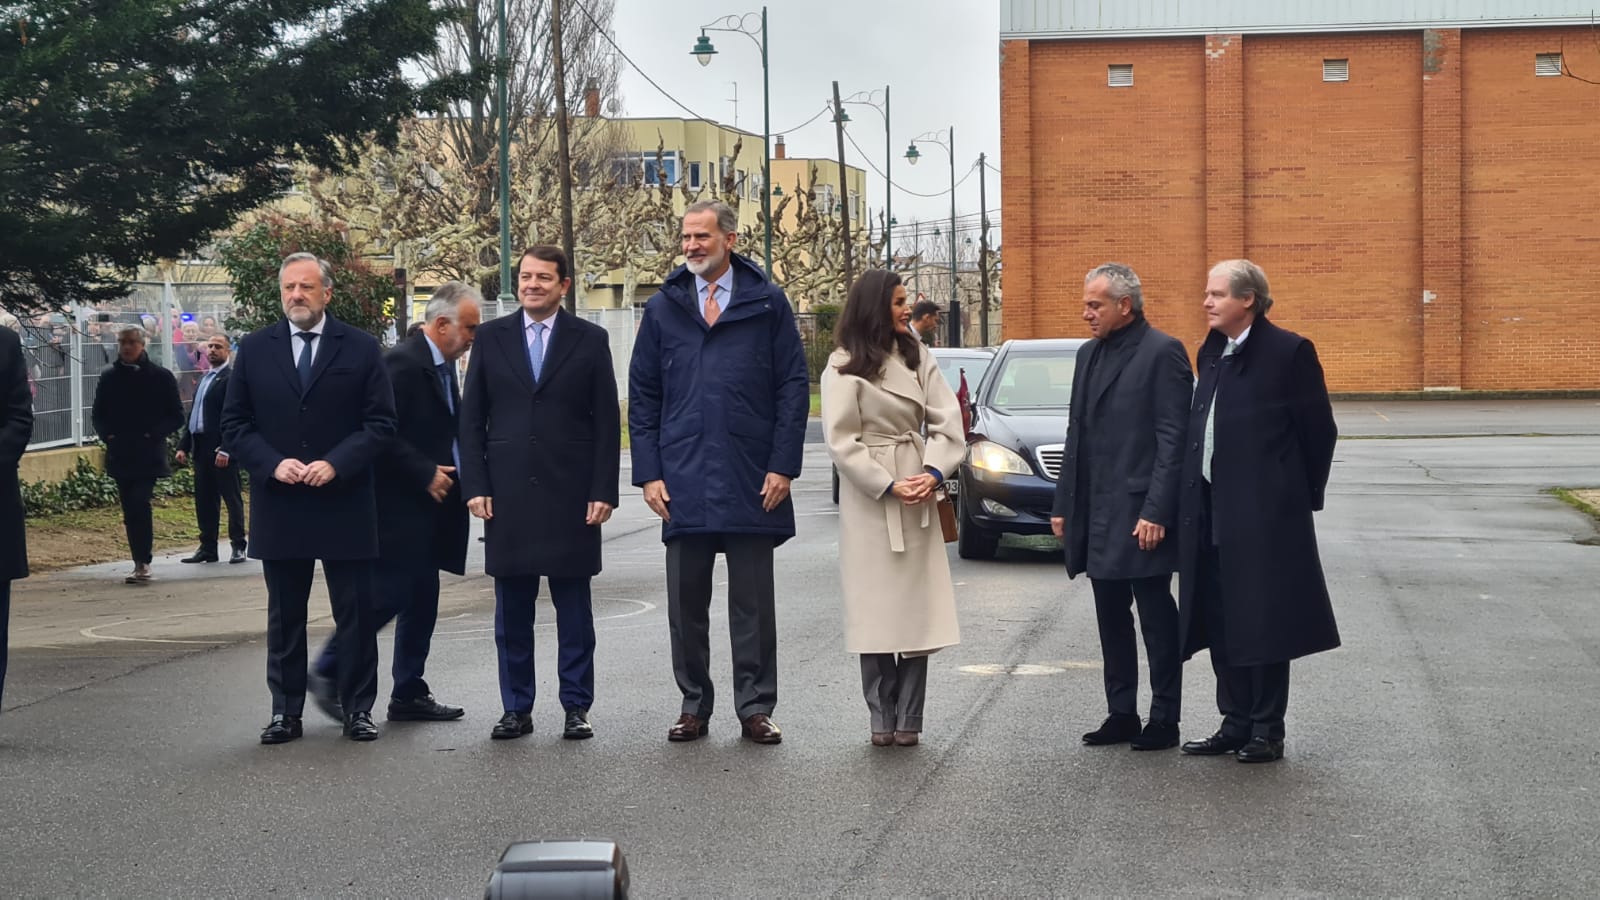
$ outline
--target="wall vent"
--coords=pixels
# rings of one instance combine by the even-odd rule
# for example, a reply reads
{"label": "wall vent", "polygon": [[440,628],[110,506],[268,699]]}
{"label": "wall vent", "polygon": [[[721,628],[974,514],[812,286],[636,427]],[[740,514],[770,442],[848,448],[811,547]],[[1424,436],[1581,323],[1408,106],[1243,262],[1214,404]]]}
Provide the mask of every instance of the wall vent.
{"label": "wall vent", "polygon": [[1349,80],[1349,59],[1323,59],[1322,80],[1326,82],[1345,82]]}
{"label": "wall vent", "polygon": [[1560,76],[1562,72],[1562,53],[1541,53],[1536,55],[1535,74],[1540,77],[1553,76]]}
{"label": "wall vent", "polygon": [[1113,64],[1108,66],[1108,87],[1133,87],[1133,64]]}

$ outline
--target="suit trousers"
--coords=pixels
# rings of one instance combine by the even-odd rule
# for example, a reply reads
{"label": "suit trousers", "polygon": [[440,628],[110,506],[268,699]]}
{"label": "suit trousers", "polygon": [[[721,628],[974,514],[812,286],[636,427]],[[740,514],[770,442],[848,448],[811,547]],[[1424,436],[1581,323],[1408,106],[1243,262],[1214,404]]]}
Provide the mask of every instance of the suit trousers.
{"label": "suit trousers", "polygon": [[925,655],[907,656],[890,653],[861,654],[863,691],[871,716],[871,730],[876,733],[894,732],[920,732],[922,727],[929,657]]}
{"label": "suit trousers", "polygon": [[[373,560],[322,560],[322,564],[336,628],[334,638],[338,646],[336,677],[339,700],[345,713],[370,712],[376,697],[378,659],[372,577]],[[307,681],[307,609],[316,559],[271,559],[261,561],[268,594],[267,679],[273,702],[273,714],[302,715]]]}
{"label": "suit trousers", "polygon": [[[540,576],[495,577],[495,636],[503,711],[527,714],[531,712],[535,698],[534,623]],[[549,578],[549,584],[557,621],[559,697],[563,710],[588,710],[593,703],[595,638],[590,577]]]}
{"label": "suit trousers", "polygon": [[[1223,719],[1221,734],[1231,739],[1262,737],[1272,740],[1283,740],[1285,733],[1285,719],[1289,689],[1290,663],[1286,661],[1257,665],[1238,666],[1230,663],[1224,650],[1225,618],[1222,606],[1222,579],[1218,549],[1211,540],[1201,540],[1196,576],[1196,597],[1200,622],[1206,630],[1213,669],[1217,679],[1217,705]],[[1211,519],[1210,489],[1202,490],[1203,501],[1201,532],[1203,536],[1214,534]]]}
{"label": "suit trousers", "polygon": [[11,593],[11,581],[7,579],[0,579],[0,704],[3,704],[4,685],[7,666],[9,631],[9,620]]}
{"label": "suit trousers", "polygon": [[147,565],[152,561],[153,525],[151,502],[156,478],[139,478],[116,479],[125,530],[133,562],[138,565]]}
{"label": "suit trousers", "polygon": [[736,712],[741,721],[755,714],[772,714],[777,700],[777,647],[773,559],[774,539],[769,535],[737,534],[697,534],[678,537],[666,543],[669,630],[675,679],[683,696],[682,712],[708,720],[714,709],[714,689],[709,672],[709,614],[716,553],[725,554],[729,573],[728,610]]}
{"label": "suit trousers", "polygon": [[[380,559],[374,565],[373,579],[375,614],[373,631],[379,631],[393,620],[395,624],[391,698],[400,701],[412,701],[433,693],[423,676],[437,619],[440,587],[439,571],[430,560],[398,560]],[[338,634],[329,637],[313,665],[314,671],[323,678],[332,679],[337,676],[339,648]]]}
{"label": "suit trousers", "polygon": [[1178,725],[1181,712],[1182,665],[1177,606],[1170,590],[1171,575],[1133,579],[1091,579],[1104,666],[1103,673],[1108,710],[1111,715],[1138,715],[1137,698],[1139,679],[1132,607],[1137,603],[1139,627],[1143,635],[1149,668],[1152,693],[1150,721]]}
{"label": "suit trousers", "polygon": [[245,521],[242,500],[242,486],[239,464],[230,461],[229,467],[219,469],[215,465],[215,456],[219,446],[217,436],[207,432],[193,435],[193,459],[195,483],[195,506],[201,546],[215,553],[219,539],[220,505],[226,504],[230,543],[234,548],[244,549],[246,541]]}

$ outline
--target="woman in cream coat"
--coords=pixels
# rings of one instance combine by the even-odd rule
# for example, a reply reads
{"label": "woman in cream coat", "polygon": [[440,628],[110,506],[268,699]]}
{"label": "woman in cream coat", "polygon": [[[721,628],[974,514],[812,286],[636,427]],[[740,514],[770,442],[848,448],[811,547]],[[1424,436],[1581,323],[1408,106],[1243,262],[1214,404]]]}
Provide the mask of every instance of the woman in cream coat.
{"label": "woman in cream coat", "polygon": [[840,560],[847,651],[860,654],[864,694],[871,716],[872,744],[879,746],[916,744],[921,730],[929,654],[960,642],[948,559],[935,504],[935,488],[958,467],[965,448],[958,402],[933,360],[910,330],[907,292],[897,274],[871,269],[853,285],[837,327],[837,348],[821,377],[823,427],[830,454],[840,474]]}

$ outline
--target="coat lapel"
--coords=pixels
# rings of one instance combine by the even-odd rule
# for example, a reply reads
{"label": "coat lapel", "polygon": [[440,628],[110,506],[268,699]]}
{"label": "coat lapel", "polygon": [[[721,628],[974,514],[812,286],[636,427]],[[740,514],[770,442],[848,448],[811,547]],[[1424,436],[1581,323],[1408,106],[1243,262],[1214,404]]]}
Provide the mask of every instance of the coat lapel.
{"label": "coat lapel", "polygon": [[519,308],[497,320],[505,323],[498,334],[499,344],[506,356],[508,365],[516,374],[519,381],[530,393],[534,391],[535,387],[529,362],[527,347],[523,335],[523,311]]}
{"label": "coat lapel", "polygon": [[922,406],[926,404],[926,392],[916,373],[895,353],[886,362],[884,368],[884,376],[879,387],[886,392],[904,398]]}
{"label": "coat lapel", "polygon": [[[341,323],[331,317],[326,317],[322,334],[317,342],[320,346],[316,348],[310,382],[304,393],[308,393],[312,390],[342,348],[345,331]],[[298,376],[294,379],[298,385]]]}
{"label": "coat lapel", "polygon": [[297,395],[302,394],[302,387],[293,363],[293,355],[289,352],[285,352],[293,342],[291,330],[293,326],[285,318],[280,328],[270,330],[268,334],[273,342],[270,346],[268,355],[272,357],[277,368]]}
{"label": "coat lapel", "polygon": [[[451,408],[451,400],[446,394],[448,387],[440,379],[426,338],[420,334],[407,340],[400,345],[400,349],[409,356],[412,363],[422,368],[427,374],[434,387],[434,394],[447,416]],[[446,365],[450,365],[447,360]]]}
{"label": "coat lapel", "polygon": [[1099,389],[1090,400],[1090,409],[1096,408],[1104,394],[1116,381],[1128,363],[1136,353],[1139,344],[1149,332],[1150,327],[1146,321],[1142,320],[1126,327],[1137,330],[1126,335],[1114,355],[1106,356],[1108,348],[1103,342],[1096,352],[1101,358],[1099,363],[1111,366],[1099,384]]}
{"label": "coat lapel", "polygon": [[554,373],[570,354],[572,349],[578,338],[576,331],[576,317],[563,310],[556,315],[554,332],[550,337],[542,367],[541,377],[533,389],[537,394],[551,379]]}

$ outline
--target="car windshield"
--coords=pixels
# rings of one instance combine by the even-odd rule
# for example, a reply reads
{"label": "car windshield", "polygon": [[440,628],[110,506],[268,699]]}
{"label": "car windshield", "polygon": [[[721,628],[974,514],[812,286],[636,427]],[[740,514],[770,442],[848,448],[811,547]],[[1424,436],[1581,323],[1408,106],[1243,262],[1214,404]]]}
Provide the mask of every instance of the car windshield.
{"label": "car windshield", "polygon": [[1008,354],[989,392],[989,405],[1010,409],[1064,409],[1069,407],[1075,366],[1073,351],[1067,351],[1062,355]]}
{"label": "car windshield", "polygon": [[992,361],[992,356],[988,354],[974,354],[957,356],[935,356],[940,371],[953,391],[959,391],[962,371],[964,370],[969,390],[975,390]]}

